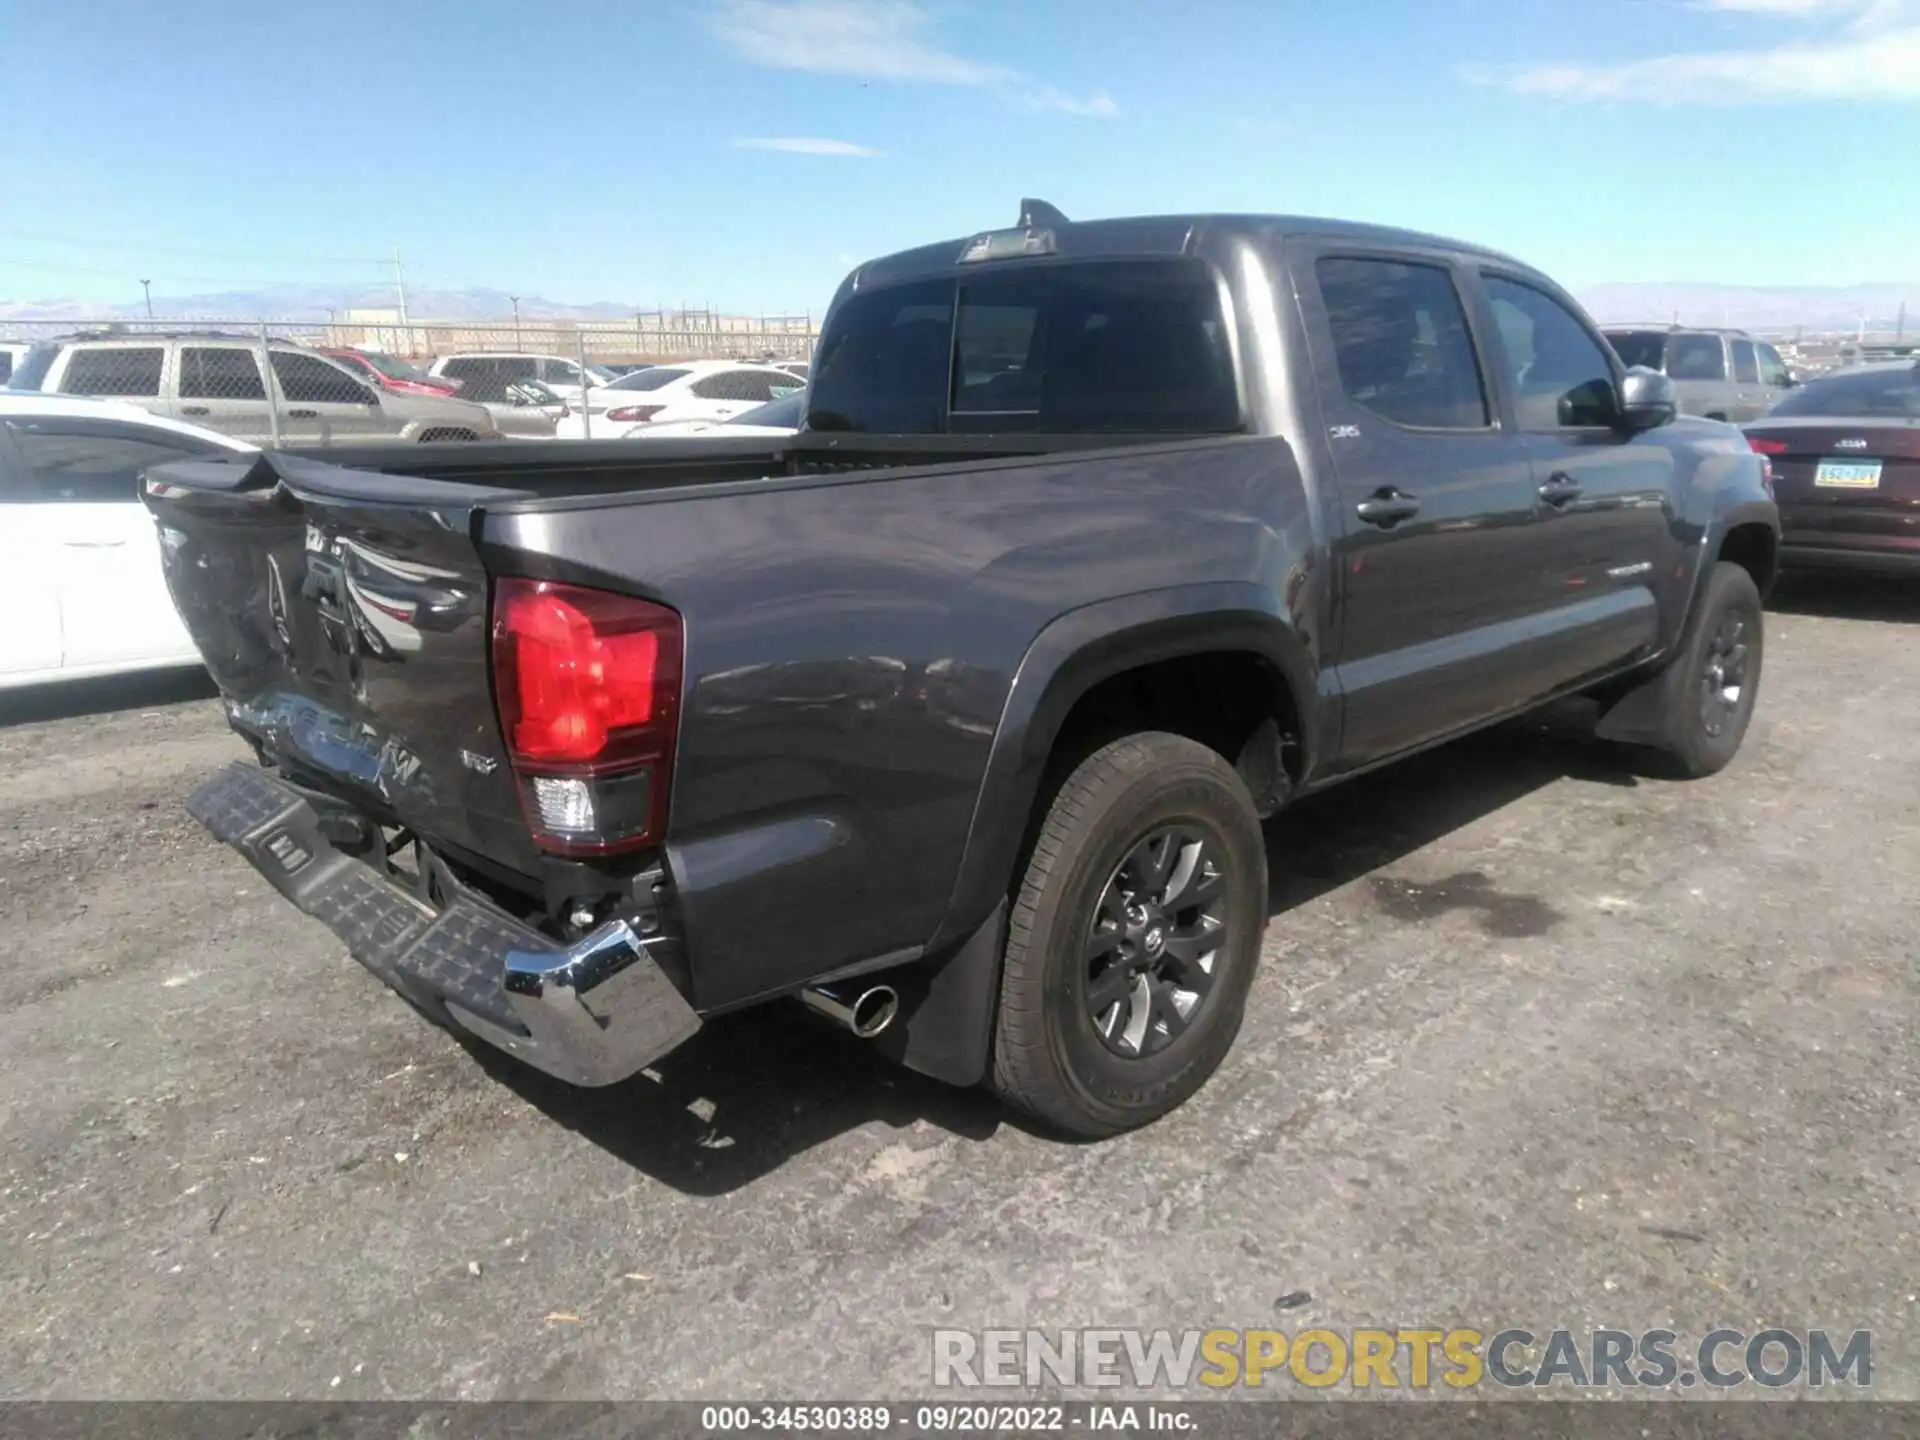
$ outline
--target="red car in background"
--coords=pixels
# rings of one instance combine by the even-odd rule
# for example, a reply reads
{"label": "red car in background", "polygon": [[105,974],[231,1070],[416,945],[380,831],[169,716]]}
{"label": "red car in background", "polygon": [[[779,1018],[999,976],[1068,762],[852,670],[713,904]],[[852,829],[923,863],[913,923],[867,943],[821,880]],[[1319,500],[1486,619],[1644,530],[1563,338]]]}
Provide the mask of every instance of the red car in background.
{"label": "red car in background", "polygon": [[397,393],[446,397],[455,395],[460,383],[430,376],[403,360],[384,353],[348,348],[327,348],[320,353],[349,366],[380,387]]}

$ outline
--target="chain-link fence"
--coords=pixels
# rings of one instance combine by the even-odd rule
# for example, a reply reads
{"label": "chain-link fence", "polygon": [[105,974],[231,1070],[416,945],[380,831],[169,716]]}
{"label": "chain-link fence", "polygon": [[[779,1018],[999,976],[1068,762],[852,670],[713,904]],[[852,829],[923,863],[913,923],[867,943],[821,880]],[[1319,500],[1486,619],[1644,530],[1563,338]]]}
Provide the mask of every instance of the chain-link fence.
{"label": "chain-link fence", "polygon": [[[293,320],[49,321],[0,321],[0,355],[13,387],[117,399],[262,445],[321,446],[398,440],[430,442],[504,438],[592,437],[612,433],[622,411],[603,397],[620,374],[656,363],[695,360],[788,365],[800,377],[812,353],[815,335],[809,319],[651,326],[648,320],[688,320],[680,316],[636,316],[632,322],[526,320],[519,323],[424,322],[381,319],[321,322]],[[718,395],[729,377],[714,376],[701,383]]]}

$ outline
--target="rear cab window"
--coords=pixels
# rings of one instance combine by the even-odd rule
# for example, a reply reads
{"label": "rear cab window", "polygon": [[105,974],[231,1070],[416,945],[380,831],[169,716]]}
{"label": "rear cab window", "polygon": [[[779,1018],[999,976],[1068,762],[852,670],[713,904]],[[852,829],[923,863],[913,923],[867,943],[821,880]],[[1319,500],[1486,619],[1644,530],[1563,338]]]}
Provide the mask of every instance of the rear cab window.
{"label": "rear cab window", "polygon": [[856,294],[845,300],[811,372],[810,429],[887,433],[1232,433],[1242,428],[1241,405],[1217,277],[1205,261],[1183,258],[1034,264],[910,282]]}

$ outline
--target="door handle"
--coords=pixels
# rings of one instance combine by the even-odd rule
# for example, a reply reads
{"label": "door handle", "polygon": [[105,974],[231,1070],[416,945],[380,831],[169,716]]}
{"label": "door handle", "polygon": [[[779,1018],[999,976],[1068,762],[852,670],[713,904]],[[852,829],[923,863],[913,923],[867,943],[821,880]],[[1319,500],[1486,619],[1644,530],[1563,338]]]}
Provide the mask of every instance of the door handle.
{"label": "door handle", "polygon": [[318,412],[311,409],[295,408],[287,411],[287,417],[295,419],[318,419]]}
{"label": "door handle", "polygon": [[1540,486],[1537,492],[1541,500],[1552,506],[1561,507],[1578,498],[1583,492],[1583,487],[1563,472],[1557,472],[1549,477],[1548,481]]}
{"label": "door handle", "polygon": [[1362,521],[1384,528],[1389,528],[1417,513],[1421,507],[1418,499],[1393,487],[1383,487],[1368,498],[1357,503],[1355,512]]}
{"label": "door handle", "polygon": [[188,415],[202,416],[210,414],[210,407],[197,405],[187,405],[181,407],[181,414]]}

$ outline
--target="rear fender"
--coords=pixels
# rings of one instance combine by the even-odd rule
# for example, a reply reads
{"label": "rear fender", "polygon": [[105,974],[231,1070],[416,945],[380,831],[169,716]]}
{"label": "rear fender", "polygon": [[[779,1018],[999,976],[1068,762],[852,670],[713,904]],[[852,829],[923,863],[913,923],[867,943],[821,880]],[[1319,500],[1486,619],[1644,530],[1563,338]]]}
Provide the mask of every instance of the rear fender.
{"label": "rear fender", "polygon": [[1183,656],[1249,651],[1273,663],[1292,691],[1301,719],[1302,774],[1310,774],[1318,757],[1333,752],[1338,737],[1325,732],[1337,719],[1337,707],[1315,706],[1317,669],[1307,644],[1282,612],[1278,595],[1260,585],[1232,582],[1183,586],[1125,596],[1076,609],[1054,620],[1036,637],[1019,666],[995,736],[949,907],[927,950],[936,952],[973,935],[1007,893],[1053,745],[1074,705],[1096,685],[1127,670]]}

